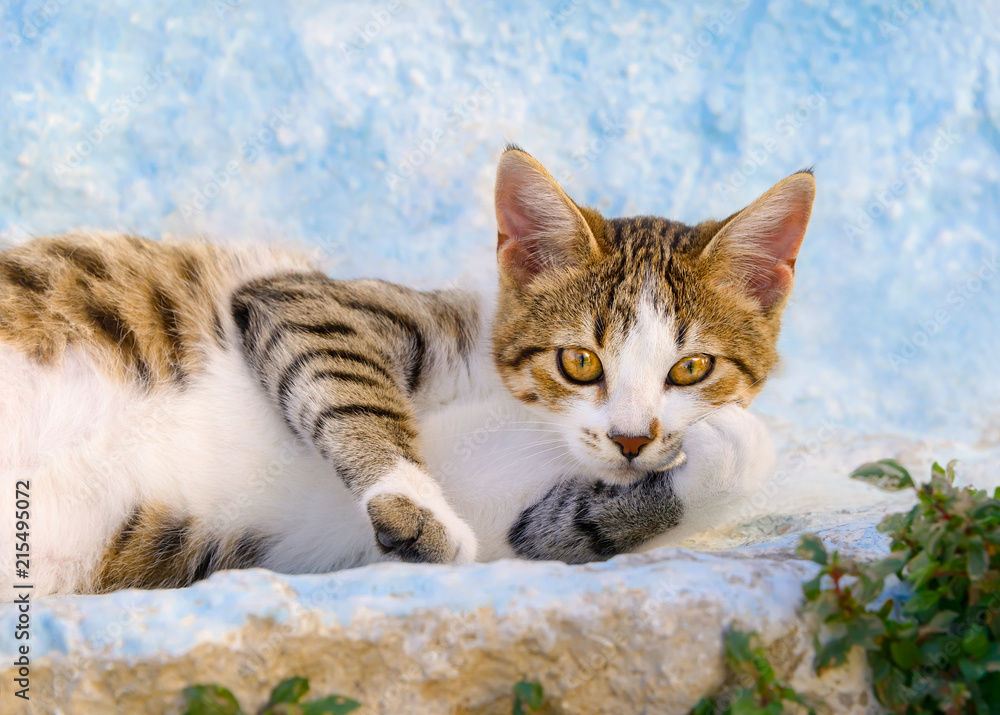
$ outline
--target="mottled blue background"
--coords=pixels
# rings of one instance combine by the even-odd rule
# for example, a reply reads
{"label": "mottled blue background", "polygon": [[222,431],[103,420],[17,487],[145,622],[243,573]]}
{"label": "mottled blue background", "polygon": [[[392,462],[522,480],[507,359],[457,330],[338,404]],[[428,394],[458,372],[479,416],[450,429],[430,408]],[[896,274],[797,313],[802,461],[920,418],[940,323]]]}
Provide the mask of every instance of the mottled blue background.
{"label": "mottled blue background", "polygon": [[0,229],[5,240],[80,226],[127,229],[149,235],[202,232],[227,240],[279,239],[315,245],[332,275],[375,275],[423,286],[463,280],[493,281],[492,177],[503,141],[514,139],[550,168],[573,197],[613,215],[655,213],[691,222],[730,214],[788,173],[814,164],[820,189],[781,343],[785,363],[758,403],[759,411],[805,434],[831,419],[844,434],[890,435],[901,442],[950,441],[950,456],[1000,456],[1000,329],[1000,267],[995,266],[1000,228],[1000,9],[995,2],[926,3],[751,1],[692,3],[615,2],[593,9],[581,0],[487,4],[446,2],[402,3],[53,0],[6,3],[0,24]]}

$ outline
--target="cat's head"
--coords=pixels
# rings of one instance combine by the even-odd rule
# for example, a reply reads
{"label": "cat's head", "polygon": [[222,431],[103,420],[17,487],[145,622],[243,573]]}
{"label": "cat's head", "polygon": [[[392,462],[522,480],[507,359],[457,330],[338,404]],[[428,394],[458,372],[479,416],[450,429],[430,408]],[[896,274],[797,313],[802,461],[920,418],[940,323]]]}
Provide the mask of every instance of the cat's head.
{"label": "cat's head", "polygon": [[611,480],[629,481],[646,472],[666,468],[677,459],[685,428],[726,403],[750,404],[777,361],[776,345],[782,312],[792,288],[795,262],[810,216],[816,186],[811,172],[796,173],[778,183],[752,204],[722,221],[711,220],[692,226],[655,217],[606,219],[592,209],[577,206],[538,162],[518,148],[509,148],[500,159],[496,185],[500,292],[493,336],[493,351],[499,373],[515,399],[550,415],[549,424],[561,433],[579,464]]}

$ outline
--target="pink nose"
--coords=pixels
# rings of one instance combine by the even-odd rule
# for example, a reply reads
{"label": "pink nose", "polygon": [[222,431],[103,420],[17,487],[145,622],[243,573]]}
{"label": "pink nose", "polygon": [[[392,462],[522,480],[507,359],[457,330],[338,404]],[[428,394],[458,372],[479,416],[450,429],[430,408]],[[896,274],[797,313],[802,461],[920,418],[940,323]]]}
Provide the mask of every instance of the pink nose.
{"label": "pink nose", "polygon": [[652,437],[643,436],[608,435],[610,439],[618,445],[623,455],[630,461],[636,457],[644,447],[652,441]]}

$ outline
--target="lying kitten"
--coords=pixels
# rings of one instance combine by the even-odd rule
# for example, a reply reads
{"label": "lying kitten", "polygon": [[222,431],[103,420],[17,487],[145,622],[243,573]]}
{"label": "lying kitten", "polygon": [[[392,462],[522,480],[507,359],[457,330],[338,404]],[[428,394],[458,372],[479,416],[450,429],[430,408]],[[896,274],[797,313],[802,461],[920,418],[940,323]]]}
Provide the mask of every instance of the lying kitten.
{"label": "lying kitten", "polygon": [[458,563],[517,555],[580,562],[664,542],[710,525],[724,507],[760,486],[772,466],[770,444],[760,424],[742,409],[758,393],[776,360],[775,343],[814,196],[814,180],[807,172],[788,177],[739,214],[691,227],[659,218],[610,219],[575,204],[533,157],[511,147],[500,160],[496,188],[500,287],[495,309],[470,292],[421,292],[374,280],[332,281],[300,258],[265,248],[251,250],[81,234],[39,239],[0,254],[0,586],[9,599],[17,567],[26,569],[36,595],[186,585],[219,569],[259,566],[285,572],[320,572],[383,560]]}

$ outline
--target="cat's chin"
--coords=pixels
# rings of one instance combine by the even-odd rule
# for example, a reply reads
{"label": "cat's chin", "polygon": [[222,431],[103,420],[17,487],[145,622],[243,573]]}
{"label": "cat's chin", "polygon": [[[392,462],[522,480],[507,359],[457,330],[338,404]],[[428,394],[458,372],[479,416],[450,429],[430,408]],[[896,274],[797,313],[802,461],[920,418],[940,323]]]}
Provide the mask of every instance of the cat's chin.
{"label": "cat's chin", "polygon": [[636,464],[632,463],[625,465],[601,465],[594,469],[594,465],[589,465],[597,478],[609,483],[625,485],[635,483],[653,472],[661,472],[681,466],[687,461],[686,455],[679,444],[669,455],[653,464]]}

